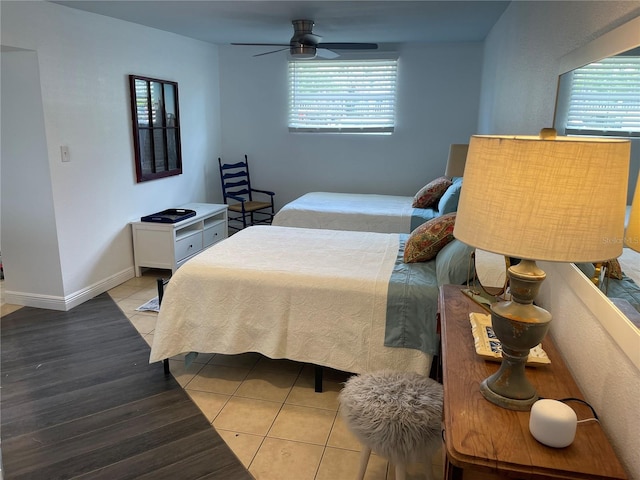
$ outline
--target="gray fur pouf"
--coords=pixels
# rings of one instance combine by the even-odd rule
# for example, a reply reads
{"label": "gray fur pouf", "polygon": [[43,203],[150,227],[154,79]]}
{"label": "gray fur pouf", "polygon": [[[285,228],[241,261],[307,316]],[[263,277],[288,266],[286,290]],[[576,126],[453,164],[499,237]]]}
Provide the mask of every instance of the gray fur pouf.
{"label": "gray fur pouf", "polygon": [[406,464],[426,460],[430,465],[431,457],[441,444],[441,433],[443,394],[442,385],[425,376],[410,372],[380,371],[353,376],[347,382],[339,395],[340,411],[349,429],[365,447],[361,468],[362,479],[371,450],[384,457],[397,466],[401,466],[401,477],[404,478]]}

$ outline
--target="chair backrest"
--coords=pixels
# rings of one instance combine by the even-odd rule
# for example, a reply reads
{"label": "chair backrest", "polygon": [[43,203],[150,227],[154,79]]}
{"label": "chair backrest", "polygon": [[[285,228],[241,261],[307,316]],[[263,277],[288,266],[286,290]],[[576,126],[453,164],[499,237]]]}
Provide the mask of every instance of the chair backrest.
{"label": "chair backrest", "polygon": [[247,154],[244,161],[231,164],[223,164],[221,158],[218,158],[224,203],[228,203],[227,198],[231,196],[239,197],[249,201],[252,200],[251,184],[250,179]]}

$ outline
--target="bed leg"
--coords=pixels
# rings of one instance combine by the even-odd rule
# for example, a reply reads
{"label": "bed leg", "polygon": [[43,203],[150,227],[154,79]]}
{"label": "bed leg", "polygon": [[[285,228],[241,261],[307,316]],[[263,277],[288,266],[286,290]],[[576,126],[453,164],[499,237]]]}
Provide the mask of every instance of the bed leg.
{"label": "bed leg", "polygon": [[323,391],[323,367],[319,366],[315,366],[315,392],[320,393]]}
{"label": "bed leg", "polygon": [[167,284],[169,281],[169,279],[157,278],[156,281],[159,304],[160,305],[161,305],[163,298],[164,292],[164,288]]}
{"label": "bed leg", "polygon": [[[157,285],[158,299],[159,306],[161,303],[163,298],[164,292],[164,288],[170,279],[157,278],[156,283]],[[163,367],[165,376],[170,375],[169,358],[163,360]]]}

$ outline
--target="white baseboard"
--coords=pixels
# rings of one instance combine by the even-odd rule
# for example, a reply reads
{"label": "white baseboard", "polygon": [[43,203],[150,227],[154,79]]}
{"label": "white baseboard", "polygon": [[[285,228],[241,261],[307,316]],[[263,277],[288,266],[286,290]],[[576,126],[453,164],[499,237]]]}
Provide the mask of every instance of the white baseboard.
{"label": "white baseboard", "polygon": [[63,297],[59,296],[42,295],[25,292],[5,291],[4,296],[5,303],[24,306],[62,311],[67,311],[78,305],[123,283],[135,276],[134,268],[130,267],[122,271],[82,289]]}

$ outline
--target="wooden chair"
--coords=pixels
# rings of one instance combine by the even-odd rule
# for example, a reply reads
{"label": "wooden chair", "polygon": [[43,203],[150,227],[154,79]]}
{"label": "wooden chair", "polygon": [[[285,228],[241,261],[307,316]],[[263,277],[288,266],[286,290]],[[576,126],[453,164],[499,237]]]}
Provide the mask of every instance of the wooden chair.
{"label": "wooden chair", "polygon": [[[261,224],[271,224],[275,212],[274,207],[274,192],[252,188],[250,179],[247,154],[244,161],[232,164],[223,164],[221,158],[218,158],[224,203],[228,205],[229,229],[240,230],[252,225]],[[269,197],[267,201],[260,201],[252,199],[254,193]]]}

